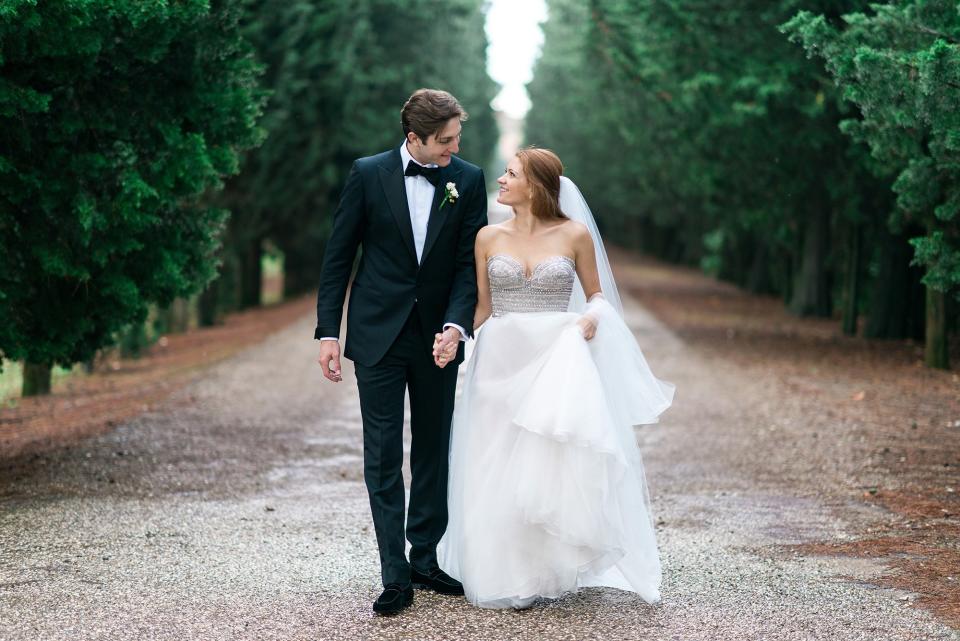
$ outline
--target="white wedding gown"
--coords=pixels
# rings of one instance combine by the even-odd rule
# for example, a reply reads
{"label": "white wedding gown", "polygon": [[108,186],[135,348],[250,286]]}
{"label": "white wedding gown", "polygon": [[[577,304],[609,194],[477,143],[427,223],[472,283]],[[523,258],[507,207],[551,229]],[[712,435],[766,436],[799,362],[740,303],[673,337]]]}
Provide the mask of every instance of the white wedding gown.
{"label": "white wedding gown", "polygon": [[600,319],[594,339],[585,341],[576,323],[579,314],[566,311],[576,274],[573,259],[559,255],[539,263],[528,278],[519,262],[509,255],[494,255],[487,263],[494,314],[482,326],[466,369],[464,385],[455,410],[451,436],[448,527],[437,549],[441,568],[463,583],[468,600],[479,607],[526,607],[539,597],[554,598],[586,586],[609,586],[635,592],[649,603],[660,601],[661,570],[641,460],[632,425],[652,423],[672,404],[674,385],[654,378],[631,332],[615,309],[602,300],[590,310]]}

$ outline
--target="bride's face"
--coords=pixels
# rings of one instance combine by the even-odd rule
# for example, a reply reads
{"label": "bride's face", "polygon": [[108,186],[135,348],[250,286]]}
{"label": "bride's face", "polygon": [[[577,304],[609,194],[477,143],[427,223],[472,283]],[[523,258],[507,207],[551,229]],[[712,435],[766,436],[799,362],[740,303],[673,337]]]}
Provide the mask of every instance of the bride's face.
{"label": "bride's face", "polygon": [[516,156],[510,160],[503,175],[497,181],[500,186],[497,201],[502,204],[514,207],[529,201],[531,197],[529,184],[523,172],[522,164]]}

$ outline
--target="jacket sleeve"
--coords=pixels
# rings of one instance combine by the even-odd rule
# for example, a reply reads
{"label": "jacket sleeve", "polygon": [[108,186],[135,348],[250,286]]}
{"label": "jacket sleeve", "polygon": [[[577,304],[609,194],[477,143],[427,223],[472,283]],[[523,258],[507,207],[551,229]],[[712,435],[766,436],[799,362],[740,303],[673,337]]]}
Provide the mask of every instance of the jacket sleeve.
{"label": "jacket sleeve", "polygon": [[360,174],[358,162],[355,160],[347,179],[337,209],[335,210],[332,231],[325,247],[317,299],[317,325],[314,338],[318,339],[325,337],[339,337],[346,291],[351,273],[353,264],[362,234],[362,223],[364,215],[364,205],[363,182]]}
{"label": "jacket sleeve", "polygon": [[477,298],[476,270],[474,255],[475,238],[479,230],[487,224],[487,200],[486,187],[483,173],[480,169],[478,179],[471,193],[464,212],[456,254],[455,274],[447,308],[444,319],[446,323],[452,323],[464,328],[467,336],[473,337],[473,322]]}

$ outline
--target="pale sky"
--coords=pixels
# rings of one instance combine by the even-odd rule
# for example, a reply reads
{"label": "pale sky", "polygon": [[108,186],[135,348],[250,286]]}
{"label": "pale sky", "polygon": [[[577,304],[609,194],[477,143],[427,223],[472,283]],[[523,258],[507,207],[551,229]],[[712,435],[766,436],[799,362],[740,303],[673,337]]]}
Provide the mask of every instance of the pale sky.
{"label": "pale sky", "polygon": [[546,0],[491,0],[487,15],[485,28],[489,43],[487,54],[488,60],[488,72],[492,79],[501,85],[502,89],[492,102],[493,107],[521,119],[530,108],[530,101],[524,85],[532,79],[532,68],[543,44],[543,36],[540,25],[547,17]]}

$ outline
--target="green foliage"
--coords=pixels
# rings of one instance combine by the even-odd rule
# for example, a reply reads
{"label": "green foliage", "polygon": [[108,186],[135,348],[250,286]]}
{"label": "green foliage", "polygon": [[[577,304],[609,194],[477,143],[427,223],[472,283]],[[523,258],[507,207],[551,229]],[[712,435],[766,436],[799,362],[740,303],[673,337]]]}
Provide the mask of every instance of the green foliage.
{"label": "green foliage", "polygon": [[896,175],[893,188],[897,195],[897,225],[915,222],[927,233],[910,241],[916,251],[915,262],[925,268],[924,284],[939,291],[955,290],[960,283],[960,172],[960,8],[956,2],[941,0],[901,0],[872,7],[872,12],[847,14],[840,25],[831,25],[823,16],[803,11],[783,27],[791,38],[802,43],[810,53],[823,58],[846,99],[859,106],[863,118],[842,122],[843,130],[857,140],[868,144],[878,167]]}
{"label": "green foliage", "polygon": [[[731,1],[708,4],[678,0],[655,2],[594,0],[588,9],[570,0],[553,1],[544,54],[531,88],[535,106],[530,118],[529,141],[568,148],[580,181],[593,187],[613,183],[614,195],[602,195],[611,216],[649,216],[657,225],[694,223],[700,230],[688,236],[696,255],[703,233],[716,225],[756,231],[785,246],[792,240],[790,221],[804,214],[807,193],[822,186],[810,183],[844,160],[850,145],[834,130],[841,111],[820,68],[810,64],[774,27],[795,12],[796,2]],[[553,107],[549,101],[557,96],[583,104]],[[554,62],[554,47],[566,50],[566,60]],[[574,123],[563,121],[563,112],[578,114]],[[544,75],[551,64],[562,68]],[[552,117],[557,121],[547,126],[542,119]]]}
{"label": "green foliage", "polygon": [[556,149],[594,206],[600,223],[619,242],[670,260],[681,260],[755,291],[780,294],[794,313],[828,316],[842,306],[844,332],[855,333],[860,310],[868,313],[867,333],[874,337],[927,337],[928,352],[944,352],[946,323],[929,317],[924,331],[922,283],[945,292],[960,284],[960,158],[960,7],[948,0],[893,0],[875,5],[863,0],[592,0],[551,0],[543,53],[530,88],[533,106],[527,125],[527,141]]}
{"label": "green foliage", "polygon": [[[551,0],[543,52],[530,87],[533,104],[526,130],[527,142],[553,148],[563,157],[567,172],[588,195],[601,225],[621,243],[665,258],[699,265],[709,272],[756,291],[781,294],[796,313],[829,315],[842,287],[865,291],[855,286],[863,267],[842,257],[856,229],[870,241],[887,222],[888,206],[882,195],[890,188],[891,172],[869,156],[869,148],[839,131],[839,123],[858,119],[856,107],[843,99],[828,72],[785,37],[778,27],[804,8],[823,14],[826,25],[838,20],[841,14],[866,8],[866,0],[696,0]],[[853,271],[849,280],[834,277],[841,270]]]}
{"label": "green foliage", "polygon": [[[262,124],[269,134],[263,145],[245,157],[242,174],[230,182],[223,199],[233,213],[228,238],[230,249],[241,254],[262,249],[263,240],[272,240],[284,253],[288,290],[313,288],[319,275],[323,245],[328,234],[331,216],[352,160],[399,145],[403,138],[398,112],[409,95],[419,87],[443,88],[457,96],[470,114],[461,151],[464,157],[483,166],[493,153],[497,133],[489,103],[496,91],[486,72],[483,3],[479,0],[451,0],[440,4],[430,0],[357,0],[350,2],[315,2],[279,0],[248,0],[244,30],[267,69],[263,83],[272,92]],[[256,263],[240,256],[237,263]]]}
{"label": "green foliage", "polygon": [[0,248],[0,357],[67,365],[87,359],[125,325],[144,321],[149,302],[168,303],[199,288],[214,274],[214,257],[226,213],[204,199],[204,194],[221,187],[223,177],[238,171],[238,151],[256,144],[260,136],[255,124],[261,102],[256,84],[258,68],[239,30],[240,5],[230,0],[136,3],[102,0],[6,1],[0,10]]}

